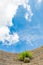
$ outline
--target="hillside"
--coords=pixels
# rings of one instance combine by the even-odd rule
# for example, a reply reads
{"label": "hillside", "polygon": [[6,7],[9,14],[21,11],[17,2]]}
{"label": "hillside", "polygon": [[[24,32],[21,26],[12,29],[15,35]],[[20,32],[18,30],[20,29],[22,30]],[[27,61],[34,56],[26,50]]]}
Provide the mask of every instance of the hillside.
{"label": "hillside", "polygon": [[18,54],[14,53],[10,53],[2,51],[0,51],[0,65],[43,65],[43,46],[41,47],[31,51],[33,55],[33,59],[29,62],[31,63],[24,63],[18,60]]}

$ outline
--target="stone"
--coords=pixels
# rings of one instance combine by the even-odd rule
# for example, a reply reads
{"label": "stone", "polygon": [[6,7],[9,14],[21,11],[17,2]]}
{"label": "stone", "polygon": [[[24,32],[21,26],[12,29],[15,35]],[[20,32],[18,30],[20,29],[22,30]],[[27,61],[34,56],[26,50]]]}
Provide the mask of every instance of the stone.
{"label": "stone", "polygon": [[25,57],[24,62],[26,63],[30,62],[30,59],[27,57]]}

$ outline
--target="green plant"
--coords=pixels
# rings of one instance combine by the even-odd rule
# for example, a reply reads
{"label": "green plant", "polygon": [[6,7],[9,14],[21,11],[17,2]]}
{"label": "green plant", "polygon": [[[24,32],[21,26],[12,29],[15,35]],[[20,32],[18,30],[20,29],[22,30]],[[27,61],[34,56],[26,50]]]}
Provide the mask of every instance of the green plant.
{"label": "green plant", "polygon": [[25,53],[23,52],[21,53],[20,53],[18,57],[19,57],[19,60],[23,61],[25,57]]}
{"label": "green plant", "polygon": [[29,57],[31,60],[32,56],[32,53],[30,52],[25,51],[25,57]]}
{"label": "green plant", "polygon": [[20,59],[18,60],[24,61],[25,57],[27,57],[31,59],[32,57],[32,53],[26,51],[21,53],[20,53],[18,57]]}

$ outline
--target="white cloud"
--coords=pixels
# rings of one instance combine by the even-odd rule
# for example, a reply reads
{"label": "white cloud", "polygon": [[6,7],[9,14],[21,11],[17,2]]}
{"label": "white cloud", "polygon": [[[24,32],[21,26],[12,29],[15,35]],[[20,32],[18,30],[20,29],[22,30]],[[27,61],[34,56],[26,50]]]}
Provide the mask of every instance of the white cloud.
{"label": "white cloud", "polygon": [[21,5],[27,10],[27,11],[24,17],[28,20],[30,20],[33,15],[33,13],[32,13],[30,5],[28,5],[28,0],[11,0],[13,1],[9,0],[0,0],[0,25],[3,25],[1,26],[5,25],[9,25],[9,26],[13,25],[12,21],[12,17],[15,15],[16,15],[17,10],[20,4]]}
{"label": "white cloud", "polygon": [[43,0],[38,0],[37,4],[38,2],[40,4],[42,1]]}
{"label": "white cloud", "polygon": [[2,0],[1,2],[0,0],[1,5],[0,3],[0,24],[1,26],[6,25],[8,26],[9,24],[9,26],[13,25],[12,22],[12,17],[16,14],[16,10],[18,7],[12,3],[10,2],[12,1],[6,0]]}
{"label": "white cloud", "polygon": [[[40,43],[36,43],[37,41],[40,42],[38,41],[42,39],[43,41],[43,35],[33,34],[29,34],[28,31],[24,31],[22,32],[18,33],[22,35],[20,35],[20,40],[25,41],[26,41],[27,44],[33,46],[35,45],[33,44],[38,45]],[[33,43],[33,42],[34,42],[35,43]]]}
{"label": "white cloud", "polygon": [[2,41],[3,45],[11,45],[17,43],[19,41],[19,37],[17,33],[10,34],[10,33],[9,29],[5,26],[3,27],[1,27],[0,30],[0,41]]}
{"label": "white cloud", "polygon": [[40,9],[40,8],[42,1],[43,0],[36,0],[36,4],[35,5],[36,9]]}
{"label": "white cloud", "polygon": [[19,37],[17,33],[15,31],[15,33],[11,35],[10,33],[9,35],[10,30],[9,30],[8,26],[12,26],[13,25],[12,21],[12,17],[16,15],[17,10],[19,6],[20,5],[21,5],[25,8],[27,12],[26,12],[24,17],[28,20],[31,20],[31,18],[33,15],[30,5],[27,3],[30,1],[26,0],[0,0],[0,41],[4,42],[2,43],[6,45],[11,45],[19,41]]}

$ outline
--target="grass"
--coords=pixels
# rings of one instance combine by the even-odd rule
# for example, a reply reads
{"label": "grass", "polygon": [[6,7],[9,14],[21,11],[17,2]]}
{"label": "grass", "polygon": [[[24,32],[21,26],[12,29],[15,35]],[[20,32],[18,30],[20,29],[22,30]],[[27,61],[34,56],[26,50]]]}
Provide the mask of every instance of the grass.
{"label": "grass", "polygon": [[20,53],[18,57],[20,59],[18,60],[24,61],[25,57],[27,57],[31,59],[32,59],[32,53],[30,52],[25,51],[25,52]]}

